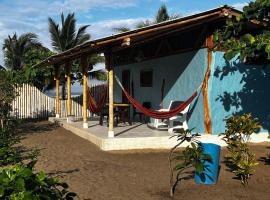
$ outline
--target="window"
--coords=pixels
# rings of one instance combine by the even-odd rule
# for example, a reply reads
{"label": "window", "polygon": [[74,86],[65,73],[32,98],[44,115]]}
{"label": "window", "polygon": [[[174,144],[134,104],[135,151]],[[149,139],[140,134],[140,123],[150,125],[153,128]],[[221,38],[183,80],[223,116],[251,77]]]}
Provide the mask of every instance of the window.
{"label": "window", "polygon": [[140,73],[140,87],[152,87],[153,77],[153,71],[151,70],[141,70]]}

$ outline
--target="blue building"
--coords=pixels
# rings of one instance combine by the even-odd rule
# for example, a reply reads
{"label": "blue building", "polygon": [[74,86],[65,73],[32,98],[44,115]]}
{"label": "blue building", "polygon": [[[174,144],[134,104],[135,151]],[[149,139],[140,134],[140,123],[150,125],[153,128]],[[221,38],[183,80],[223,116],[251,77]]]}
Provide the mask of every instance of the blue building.
{"label": "blue building", "polygon": [[[128,103],[127,99],[113,77],[113,74],[118,77],[129,94],[140,103],[150,103],[153,109],[167,108],[171,100],[180,100],[184,101],[191,96],[203,82],[203,87],[199,90],[198,97],[191,104],[188,115],[188,126],[196,132],[216,135],[225,131],[225,124],[224,119],[230,116],[246,113],[250,113],[259,120],[263,127],[260,132],[269,132],[270,126],[270,97],[269,93],[270,77],[270,67],[247,65],[236,58],[230,61],[225,61],[223,51],[214,50],[213,35],[216,30],[222,28],[225,24],[227,19],[239,16],[241,12],[229,7],[221,7],[215,9],[189,16],[184,17],[115,35],[87,42],[68,51],[51,57],[44,61],[39,65],[55,65],[77,59],[86,60],[85,55],[96,53],[104,53],[106,60],[106,67],[109,73],[109,124],[108,137],[114,137],[114,103]],[[258,29],[258,24],[249,23],[246,27],[250,30]],[[84,114],[84,123],[87,127],[87,116]],[[82,68],[87,68],[86,62],[82,62]],[[134,109],[130,108],[131,116]],[[86,110],[86,103],[82,109]]]}
{"label": "blue building", "polygon": [[[237,57],[231,61],[226,61],[222,51],[213,51],[211,41],[211,37],[216,29],[220,28],[224,25],[227,16],[235,17],[239,12],[231,8],[229,12],[223,8],[218,9],[223,11],[224,17],[215,18],[213,16],[202,22],[196,21],[194,26],[185,25],[177,27],[183,31],[178,32],[174,31],[168,32],[158,39],[147,38],[145,43],[123,50],[119,54],[114,71],[116,75],[125,85],[130,94],[141,103],[146,102],[151,102],[152,108],[156,110],[162,108],[168,108],[169,104],[172,100],[178,100],[185,101],[207,77],[207,82],[208,86],[205,91],[201,90],[198,98],[192,104],[189,112],[188,123],[189,128],[194,128],[194,132],[205,133],[219,134],[225,131],[225,124],[224,119],[230,116],[246,113],[250,113],[262,123],[263,127],[260,132],[269,132],[270,126],[270,108],[269,104],[270,100],[269,90],[267,86],[270,85],[270,67],[248,65],[241,63]],[[123,102],[125,98],[123,96],[121,88],[116,84],[114,93],[116,102]],[[210,11],[191,16],[189,17],[194,19],[214,13],[215,11]],[[144,85],[145,76],[150,80],[148,84]]]}

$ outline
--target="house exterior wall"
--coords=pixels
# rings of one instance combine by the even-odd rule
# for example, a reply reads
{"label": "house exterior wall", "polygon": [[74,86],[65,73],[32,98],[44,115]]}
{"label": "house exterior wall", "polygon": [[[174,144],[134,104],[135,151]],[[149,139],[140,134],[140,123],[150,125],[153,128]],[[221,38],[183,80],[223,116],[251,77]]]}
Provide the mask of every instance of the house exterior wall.
{"label": "house exterior wall", "polygon": [[[166,57],[159,58],[138,63],[120,66],[115,68],[115,73],[120,80],[122,79],[121,75],[123,70],[130,70],[131,78],[131,82],[133,79],[135,99],[141,103],[143,102],[150,101],[154,109],[159,109],[161,101],[161,90],[163,79],[165,79],[164,98],[164,108],[168,107],[171,100],[185,100],[193,94],[193,93],[202,82],[207,68],[207,49],[201,49],[201,50],[184,53]],[[189,128],[194,128],[194,131],[202,133],[204,132],[203,115],[203,100],[202,95],[200,92],[198,99],[192,103],[190,115],[188,122]],[[140,87],[140,71],[143,69],[149,69],[153,70],[153,87]],[[121,102],[122,96],[120,87],[115,82],[115,102]]]}
{"label": "house exterior wall", "polygon": [[[250,113],[259,120],[263,127],[259,132],[269,132],[270,128],[270,70],[269,66],[265,67],[261,66],[247,65],[243,64],[236,58],[229,62],[223,58],[224,52],[213,52],[213,57],[211,69],[211,74],[209,80],[209,104],[212,123],[212,134],[217,135],[225,131],[225,123],[224,119],[230,116],[245,113]],[[140,102],[151,101],[153,109],[160,109],[162,80],[165,79],[164,100],[164,108],[167,108],[171,100],[186,100],[202,82],[207,68],[207,49],[201,49],[201,50],[184,53],[166,57],[159,58],[138,63],[120,66],[115,68],[115,73],[121,81],[121,72],[124,70],[130,70],[131,78],[131,82],[133,79],[135,99]],[[203,98],[201,92],[198,98],[191,104],[191,110],[188,121],[189,128],[194,128],[194,132],[204,133]],[[153,69],[153,87],[140,87],[140,71],[143,69]],[[115,102],[121,102],[122,97],[121,88],[115,83]]]}
{"label": "house exterior wall", "polygon": [[[230,116],[245,113],[250,113],[259,120],[263,127],[260,132],[269,132],[270,128],[270,88],[270,67],[246,65],[242,64],[237,59],[233,59],[230,63],[223,58],[224,53],[220,52],[213,52],[213,57],[211,69],[211,74],[209,80],[209,88],[208,95],[210,111],[212,123],[212,134],[217,135],[225,131],[225,123],[224,119]],[[150,101],[154,109],[160,109],[162,80],[165,79],[164,108],[167,108],[171,100],[186,100],[202,82],[207,68],[207,49],[201,49],[201,50],[189,52],[171,56],[150,60],[138,63],[120,66],[115,68],[115,73],[121,81],[121,74],[122,70],[130,70],[131,74],[131,79],[134,83],[135,99],[141,102]],[[203,98],[201,92],[197,100],[192,103],[191,108],[190,116],[188,120],[189,129],[194,128],[194,132],[204,133],[204,121]],[[140,71],[143,69],[153,69],[153,87],[145,88],[140,88]],[[115,102],[121,102],[122,96],[120,87],[115,82]]]}
{"label": "house exterior wall", "polygon": [[262,125],[263,127],[260,132],[269,132],[270,128],[270,88],[269,90],[270,82],[270,67],[257,66],[251,65],[244,65],[236,58],[229,62],[226,61],[223,57],[224,53],[220,52],[213,52],[213,59],[212,68],[209,86],[209,98],[213,128],[212,130],[213,134],[218,134],[225,131],[225,123],[224,119],[232,115],[247,113],[252,113],[253,117],[257,118]]}

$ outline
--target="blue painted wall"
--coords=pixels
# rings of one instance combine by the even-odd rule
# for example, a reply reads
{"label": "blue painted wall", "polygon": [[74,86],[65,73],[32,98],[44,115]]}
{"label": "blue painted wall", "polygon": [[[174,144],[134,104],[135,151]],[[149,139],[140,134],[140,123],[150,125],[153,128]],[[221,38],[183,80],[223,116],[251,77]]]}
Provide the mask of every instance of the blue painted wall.
{"label": "blue painted wall", "polygon": [[[115,68],[115,74],[121,79],[122,70],[130,70],[132,79],[134,83],[134,87],[135,99],[140,102],[150,101],[154,109],[159,109],[161,101],[161,94],[162,80],[165,79],[164,108],[167,108],[171,100],[185,100],[192,95],[192,94],[201,83],[207,68],[207,49],[201,49],[201,50],[189,52],[171,56],[155,59],[133,64],[120,66]],[[201,92],[199,97],[191,106],[190,117],[188,121],[189,128],[196,128],[193,130],[202,133],[204,132],[203,117],[203,100]],[[140,71],[143,69],[153,69],[153,87],[140,87]],[[121,102],[122,97],[121,90],[115,82],[115,102]]]}
{"label": "blue painted wall", "polygon": [[[262,66],[245,65],[235,58],[231,62],[227,62],[223,57],[224,53],[220,52],[214,52],[211,69],[211,75],[209,81],[209,101],[212,124],[212,130],[213,134],[219,134],[225,131],[225,124],[224,119],[230,116],[245,113],[250,113],[259,120],[263,127],[262,132],[270,132],[270,67],[263,68]],[[167,108],[171,100],[186,100],[200,84],[204,77],[207,67],[207,49],[200,50],[151,60],[139,63],[116,67],[115,72],[121,81],[121,74],[122,70],[130,69],[131,77],[134,83],[135,99],[141,102],[148,101],[152,102],[154,109],[160,109],[162,80],[165,79],[165,92],[164,107]],[[203,103],[203,98],[201,92],[199,98],[192,103],[190,115],[188,122],[189,128],[195,128],[194,131],[204,134]],[[140,71],[143,69],[153,69],[153,87],[145,88],[140,88]],[[121,89],[115,83],[115,102],[121,102]]]}
{"label": "blue painted wall", "polygon": [[224,53],[220,52],[215,52],[213,55],[213,63],[209,87],[209,97],[213,127],[213,134],[219,134],[225,130],[225,123],[223,119],[232,115],[247,113],[252,113],[253,116],[257,118],[263,126],[262,132],[269,132],[270,130],[270,67],[257,66],[251,65],[245,65],[235,58],[231,62],[227,62],[223,57]]}

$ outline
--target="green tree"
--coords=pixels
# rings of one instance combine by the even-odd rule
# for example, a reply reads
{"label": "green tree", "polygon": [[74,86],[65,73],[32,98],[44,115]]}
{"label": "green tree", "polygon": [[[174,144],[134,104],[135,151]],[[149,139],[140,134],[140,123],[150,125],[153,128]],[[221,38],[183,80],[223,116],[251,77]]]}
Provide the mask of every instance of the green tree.
{"label": "green tree", "polygon": [[[239,57],[242,61],[246,62],[264,64],[269,63],[270,57],[270,14],[270,0],[256,0],[255,2],[251,2],[243,8],[243,14],[237,17],[227,19],[226,25],[223,29],[219,30],[215,33],[215,41],[218,49],[222,49],[226,50],[225,57],[228,60],[230,60],[237,55],[239,55]],[[250,26],[251,23],[254,26]],[[254,27],[256,28],[249,28]]]}
{"label": "green tree", "polygon": [[[175,19],[180,17],[181,16],[177,14],[175,15],[169,15],[169,13],[166,5],[164,4],[162,5],[161,5],[156,14],[155,18],[152,20],[146,20],[139,22],[136,26],[136,28],[141,28],[145,27],[159,23],[170,20]],[[126,32],[132,30],[128,27],[124,26],[120,27],[113,28],[114,31],[120,33]]]}
{"label": "green tree", "polygon": [[[61,25],[57,24],[53,19],[49,17],[48,21],[49,23],[49,29],[51,40],[52,45],[55,51],[59,53],[65,51],[83,43],[89,40],[90,40],[91,36],[90,34],[86,32],[86,31],[89,26],[90,25],[86,25],[82,26],[76,32],[76,22],[75,15],[74,13],[70,13],[65,17],[63,13],[61,15]],[[63,69],[62,69],[60,73],[60,80],[62,87],[62,99],[65,99],[66,95],[66,82],[65,73]],[[79,79],[81,78],[81,74],[79,65],[76,61],[72,66],[73,79]],[[104,60],[102,56],[94,54],[96,55],[90,55],[88,58],[89,63],[93,65],[99,62],[103,62]]]}
{"label": "green tree", "polygon": [[[76,32],[76,22],[75,15],[74,13],[70,13],[65,17],[63,13],[61,15],[61,25],[57,24],[50,16],[48,19],[50,36],[53,49],[58,53],[63,52],[74,47],[87,41],[90,39],[90,34],[86,33],[86,29],[90,26],[88,25],[81,26]],[[60,80],[62,87],[62,99],[66,99],[66,82],[65,73],[63,69],[60,73]],[[78,67],[77,64],[74,68],[74,65],[72,71],[78,71]]]}
{"label": "green tree", "polygon": [[41,46],[33,48],[32,48],[26,53],[25,58],[25,68],[24,68],[22,73],[24,77],[22,78],[28,83],[30,83],[37,87],[40,90],[44,89],[44,87],[54,82],[53,69],[52,67],[40,68],[33,68],[33,66],[52,55],[53,55],[53,52],[48,49],[48,48]]}
{"label": "green tree", "polygon": [[19,70],[25,67],[25,57],[26,53],[30,51],[33,47],[37,47],[41,46],[41,44],[38,40],[38,38],[36,34],[32,33],[25,33],[18,37],[16,33],[14,33],[13,36],[8,35],[8,37],[4,41],[3,47],[2,48],[4,52],[4,56],[5,66],[8,69],[15,70]]}
{"label": "green tree", "polygon": [[76,22],[75,15],[74,13],[70,13],[65,17],[63,13],[61,15],[61,26],[55,22],[52,18],[48,18],[49,25],[49,29],[51,40],[52,45],[54,49],[55,50],[59,53],[67,50],[85,42],[90,39],[90,34],[86,33],[86,29],[90,26],[89,25],[85,25],[80,27],[76,34]]}
{"label": "green tree", "polygon": [[16,33],[12,36],[9,35],[7,39],[4,40],[3,50],[4,50],[5,67],[10,70],[13,76],[14,82],[21,84],[22,83],[28,83],[32,84],[37,87],[41,90],[50,82],[53,76],[51,68],[33,68],[34,65],[45,59],[53,54],[49,49],[43,46],[38,40],[38,36],[33,33],[25,33],[18,37]]}
{"label": "green tree", "polygon": [[255,154],[253,154],[248,144],[250,140],[251,135],[258,132],[260,130],[261,126],[258,121],[251,116],[251,114],[245,114],[238,116],[233,116],[226,119],[226,130],[223,134],[223,140],[228,144],[227,148],[228,152],[225,156],[225,158],[229,167],[236,176],[240,178],[242,185],[248,185],[248,180],[253,173],[255,172],[254,167],[258,164],[256,160]]}

